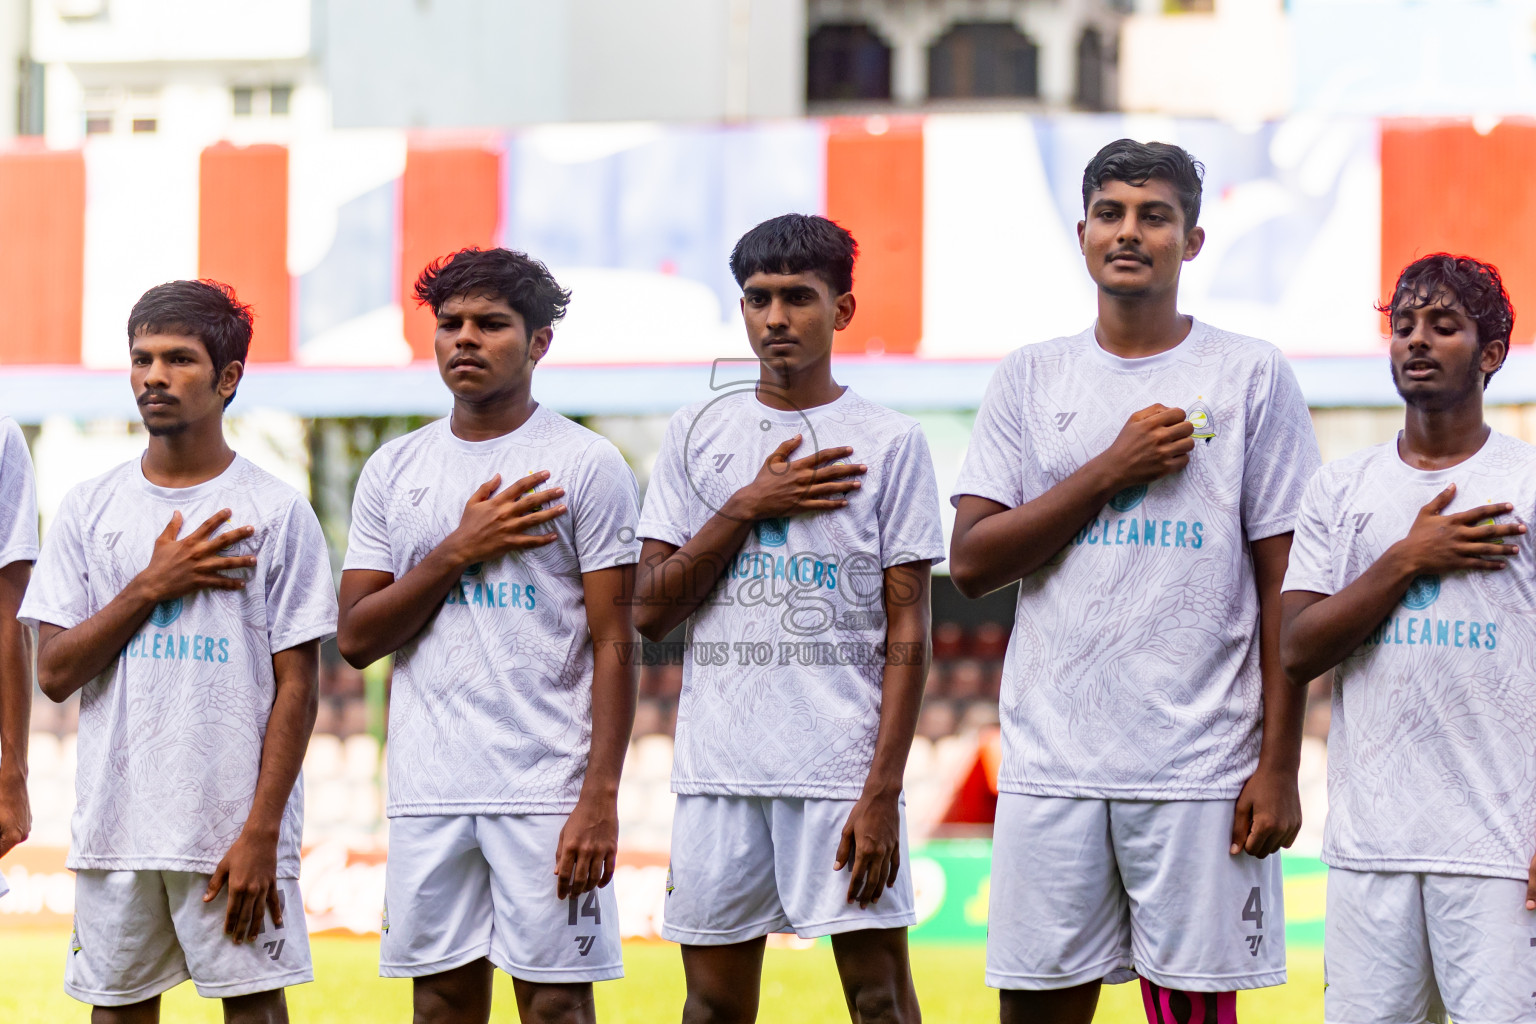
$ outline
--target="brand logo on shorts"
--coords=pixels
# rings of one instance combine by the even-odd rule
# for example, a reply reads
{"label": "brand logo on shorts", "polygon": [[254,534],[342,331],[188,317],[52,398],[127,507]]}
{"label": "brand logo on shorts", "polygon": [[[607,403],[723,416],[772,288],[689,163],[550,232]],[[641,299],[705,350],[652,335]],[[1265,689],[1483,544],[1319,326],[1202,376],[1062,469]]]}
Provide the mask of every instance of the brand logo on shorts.
{"label": "brand logo on shorts", "polygon": [[590,953],[595,944],[596,936],[579,936],[573,940],[578,946],[579,956],[586,957]]}
{"label": "brand logo on shorts", "polygon": [[776,517],[757,521],[754,525],[754,530],[759,541],[764,547],[780,547],[786,545],[788,517]]}
{"label": "brand logo on shorts", "polygon": [[77,955],[81,952],[83,948],[78,935],[78,926],[77,921],[72,924],[72,932],[70,942],[70,950],[72,955]]}
{"label": "brand logo on shorts", "polygon": [[1423,574],[1414,578],[1402,600],[1403,605],[1410,610],[1423,610],[1436,602],[1440,591],[1440,576],[1432,574]]}
{"label": "brand logo on shorts", "polygon": [[162,628],[170,626],[179,618],[183,608],[183,599],[179,597],[171,600],[159,602],[151,612],[149,619],[152,625]]}
{"label": "brand logo on shorts", "polygon": [[1191,437],[1197,440],[1202,440],[1208,443],[1216,436],[1216,429],[1211,410],[1204,404],[1202,396],[1197,396],[1197,400],[1191,406],[1188,412],[1188,421],[1195,427]]}
{"label": "brand logo on shorts", "polygon": [[381,913],[381,932],[387,935],[390,929],[387,902],[382,906]]}
{"label": "brand logo on shorts", "polygon": [[666,897],[670,897],[675,890],[672,870],[669,865],[666,881],[665,888]]}

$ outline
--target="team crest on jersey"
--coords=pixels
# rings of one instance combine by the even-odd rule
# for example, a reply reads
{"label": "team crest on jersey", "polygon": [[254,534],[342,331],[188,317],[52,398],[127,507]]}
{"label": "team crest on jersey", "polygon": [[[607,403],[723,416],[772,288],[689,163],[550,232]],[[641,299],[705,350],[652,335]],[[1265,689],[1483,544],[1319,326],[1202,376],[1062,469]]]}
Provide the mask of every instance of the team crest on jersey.
{"label": "team crest on jersey", "polygon": [[1148,488],[1146,484],[1137,484],[1123,489],[1112,496],[1109,502],[1110,507],[1116,511],[1123,513],[1132,510],[1142,502],[1147,494]]}
{"label": "team crest on jersey", "polygon": [[1440,576],[1432,574],[1423,574],[1414,578],[1403,598],[1402,605],[1411,610],[1422,610],[1429,607],[1437,600],[1440,590]]}
{"label": "team crest on jersey", "polygon": [[183,599],[179,597],[171,600],[159,602],[151,612],[149,621],[155,626],[162,628],[170,626],[179,618],[183,608]]}
{"label": "team crest on jersey", "polygon": [[764,547],[781,547],[787,543],[787,527],[789,521],[787,517],[776,517],[757,521],[754,525],[754,530],[759,541]]}
{"label": "team crest on jersey", "polygon": [[463,572],[464,577],[477,577],[481,575],[484,566],[483,562],[476,562],[466,567]]}
{"label": "team crest on jersey", "polygon": [[1203,401],[1203,396],[1197,396],[1197,400],[1189,408],[1187,419],[1194,426],[1194,431],[1191,435],[1193,439],[1205,441],[1207,443],[1216,436],[1216,428],[1213,416],[1209,408]]}

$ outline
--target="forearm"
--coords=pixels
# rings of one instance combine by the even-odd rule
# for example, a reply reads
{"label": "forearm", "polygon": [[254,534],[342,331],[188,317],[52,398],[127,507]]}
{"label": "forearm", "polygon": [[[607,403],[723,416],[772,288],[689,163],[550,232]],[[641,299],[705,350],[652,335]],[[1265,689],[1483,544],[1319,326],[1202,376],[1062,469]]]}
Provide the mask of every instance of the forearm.
{"label": "forearm", "polygon": [[14,614],[0,613],[0,780],[24,780],[27,775],[27,761],[32,695],[32,640],[30,631],[15,620]]}
{"label": "forearm", "polygon": [[1276,770],[1294,775],[1298,769],[1306,700],[1306,689],[1289,685],[1280,657],[1280,644],[1282,629],[1282,588],[1288,565],[1293,535],[1286,533],[1250,542],[1250,549],[1259,604],[1259,664],[1262,683],[1262,730],[1259,762],[1261,769]]}
{"label": "forearm", "polygon": [[589,758],[581,792],[581,799],[597,798],[611,800],[616,798],[623,764],[634,721],[636,697],[635,659],[621,657],[622,644],[633,643],[633,638],[614,636],[602,639],[594,637],[594,666],[592,692],[591,743]]}
{"label": "forearm", "polygon": [[634,622],[640,633],[652,641],[659,641],[693,614],[709,597],[749,535],[754,520],[744,515],[738,517],[727,502],[727,513],[716,513],[681,547],[674,550],[666,557],[647,564],[644,558],[637,570]]}
{"label": "forearm", "polygon": [[1387,552],[1347,587],[1310,605],[1290,620],[1282,638],[1280,653],[1285,675],[1290,685],[1299,688],[1346,660],[1396,608],[1417,573],[1392,547]]}
{"label": "forearm", "polygon": [[969,597],[978,597],[1031,575],[1063,549],[1082,528],[1093,520],[1121,486],[1102,460],[1095,458],[1039,497],[1017,507],[987,517],[975,523],[953,544],[951,572],[958,588]]}
{"label": "forearm", "polygon": [[129,585],[97,613],[76,626],[50,634],[39,642],[37,671],[39,686],[52,701],[62,702],[108,669],[148,618],[160,597],[136,577]]}
{"label": "forearm", "polygon": [[929,637],[931,632],[930,565],[914,563],[887,568],[883,595],[887,617],[886,660],[882,675],[880,719],[871,769],[865,785],[866,794],[898,795],[901,790],[906,763],[912,746],[930,659]]}
{"label": "forearm", "polygon": [[393,653],[416,637],[436,615],[453,587],[458,585],[467,563],[446,540],[398,579],[350,604],[344,598],[338,621],[337,644],[342,657],[355,668],[363,668]]}
{"label": "forearm", "polygon": [[298,778],[316,717],[318,702],[318,641],[310,641],[302,646],[275,654],[276,692],[263,743],[261,761],[250,813],[242,830],[276,842],[288,799]]}

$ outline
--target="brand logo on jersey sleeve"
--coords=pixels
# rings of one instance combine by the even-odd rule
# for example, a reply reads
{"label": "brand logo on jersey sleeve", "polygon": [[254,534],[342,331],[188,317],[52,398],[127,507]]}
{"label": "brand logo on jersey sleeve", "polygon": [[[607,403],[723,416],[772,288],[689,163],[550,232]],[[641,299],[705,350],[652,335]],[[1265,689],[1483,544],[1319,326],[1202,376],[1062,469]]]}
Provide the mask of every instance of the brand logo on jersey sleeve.
{"label": "brand logo on jersey sleeve", "polygon": [[179,597],[171,600],[159,602],[151,612],[149,620],[152,625],[162,628],[170,626],[180,617],[183,609],[183,599]]}
{"label": "brand logo on jersey sleeve", "polygon": [[754,525],[754,530],[758,540],[764,547],[781,547],[787,543],[787,529],[789,521],[787,517],[776,517],[768,519],[758,520]]}
{"label": "brand logo on jersey sleeve", "polygon": [[1402,600],[1403,605],[1410,610],[1422,610],[1434,604],[1440,593],[1440,576],[1432,574],[1424,574],[1413,578]]}
{"label": "brand logo on jersey sleeve", "polygon": [[1078,413],[1074,412],[1062,412],[1054,414],[1054,418],[1058,432],[1065,432]]}
{"label": "brand logo on jersey sleeve", "polygon": [[1189,408],[1187,418],[1194,428],[1191,438],[1208,442],[1217,436],[1215,421],[1209,408],[1203,401],[1203,396],[1197,396],[1197,400]]}

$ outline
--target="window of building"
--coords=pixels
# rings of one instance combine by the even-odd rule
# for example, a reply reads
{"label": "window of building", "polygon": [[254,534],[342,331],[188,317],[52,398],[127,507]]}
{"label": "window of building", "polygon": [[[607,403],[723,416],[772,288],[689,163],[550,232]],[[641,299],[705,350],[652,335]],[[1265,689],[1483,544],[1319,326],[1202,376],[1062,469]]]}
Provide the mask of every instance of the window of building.
{"label": "window of building", "polygon": [[961,23],[953,26],[929,48],[929,96],[935,98],[1036,97],[1039,93],[1038,78],[1039,47],[1011,23]]}
{"label": "window of building", "polygon": [[1084,29],[1079,39],[1077,49],[1077,78],[1074,100],[1080,108],[1097,111],[1110,109],[1108,90],[1107,75],[1112,58],[1108,52],[1102,37],[1096,28],[1089,26]]}
{"label": "window of building", "polygon": [[807,73],[807,98],[811,101],[886,100],[891,99],[891,49],[865,24],[829,24],[820,26],[809,38]]}
{"label": "window of building", "polygon": [[288,85],[273,85],[270,90],[270,111],[273,116],[284,116],[289,115],[292,92],[292,87]]}
{"label": "window of building", "polygon": [[87,135],[111,134],[113,127],[113,112],[109,110],[91,110],[86,112],[85,119],[85,130]]}
{"label": "window of building", "polygon": [[157,131],[157,118],[134,118],[132,121],[132,132],[137,134],[142,133],[152,133]]}
{"label": "window of building", "polygon": [[253,112],[253,103],[254,89],[247,87],[237,87],[232,90],[233,102],[233,111],[236,116],[250,116]]}

